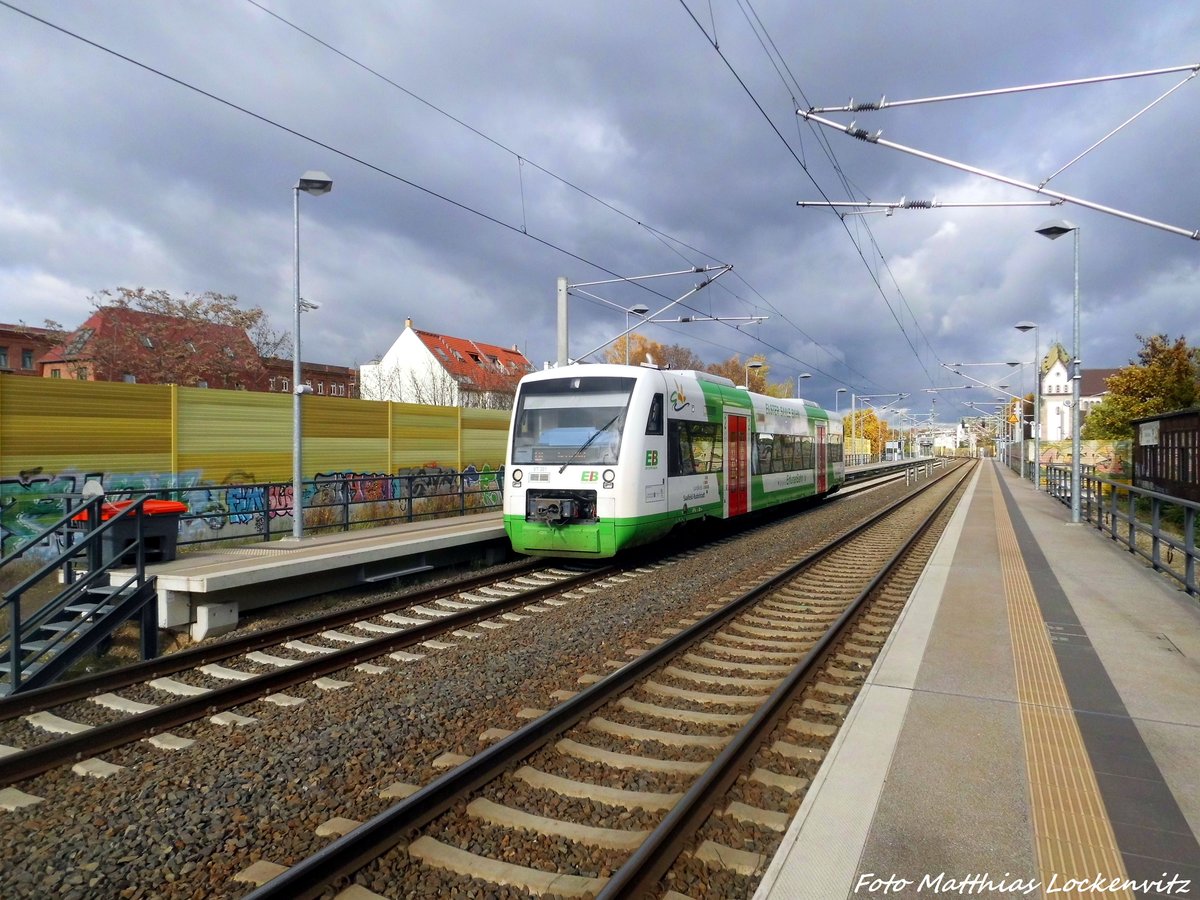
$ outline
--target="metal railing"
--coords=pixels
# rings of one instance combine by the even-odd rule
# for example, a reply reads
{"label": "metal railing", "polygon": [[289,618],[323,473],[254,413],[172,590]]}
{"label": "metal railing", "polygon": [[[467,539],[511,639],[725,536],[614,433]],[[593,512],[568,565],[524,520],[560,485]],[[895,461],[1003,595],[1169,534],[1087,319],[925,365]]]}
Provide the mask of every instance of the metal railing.
{"label": "metal railing", "polygon": [[[1155,569],[1174,579],[1192,596],[1200,595],[1196,579],[1196,560],[1199,553],[1196,546],[1196,522],[1200,504],[1098,475],[1095,466],[1085,465],[1080,468],[1080,518],[1145,560]],[[1047,493],[1066,505],[1071,503],[1071,466],[1052,465],[1045,467]]]}
{"label": "metal railing", "polygon": [[[145,573],[146,551],[144,497],[104,518],[100,515],[105,498],[97,497],[75,504],[78,496],[69,496],[63,499],[67,508],[63,516],[0,561],[0,571],[22,560],[28,553],[52,541],[58,541],[59,551],[50,559],[36,558],[37,568],[2,593],[6,637],[0,641],[0,660],[5,663],[8,678],[0,687],[0,693],[18,692],[28,679],[25,670],[34,666],[45,668],[44,660],[53,659],[56,674],[108,633],[93,634],[89,642],[76,639],[92,627],[91,617],[99,615],[105,600],[88,600],[89,592],[107,586],[113,590],[104,596],[120,597],[153,585],[154,579]],[[60,573],[62,588],[57,595],[29,614],[23,616],[22,601],[27,593]],[[28,650],[28,642],[48,625],[79,604],[92,610],[64,618],[61,628],[51,628],[33,651]],[[157,631],[148,632],[144,622],[142,632],[143,655],[157,655]],[[110,585],[110,571],[127,565],[131,555],[134,570],[122,584]],[[112,628],[120,624],[119,616],[110,623]],[[154,594],[140,594],[148,603]]]}
{"label": "metal railing", "polygon": [[[500,510],[502,504],[503,470],[478,472],[471,468],[464,472],[427,471],[415,474],[323,476],[304,482],[304,533],[318,534]],[[182,501],[188,508],[178,518],[177,545],[239,544],[271,541],[291,534],[293,509],[291,481],[281,481],[144,489],[116,488],[105,494],[104,501],[154,499]],[[79,512],[80,492],[47,494],[6,507],[1,532],[5,554],[19,547],[41,559],[56,554],[67,541],[63,523],[69,520],[68,512]]]}
{"label": "metal railing", "polygon": [[[486,473],[433,473],[406,475],[350,476],[304,481],[303,532],[315,534],[459,516],[502,508],[503,470]],[[233,541],[243,542],[270,541],[292,534],[292,485],[290,481],[190,487],[144,492],[126,492],[106,497],[110,499],[143,495],[183,502],[189,510],[181,515],[178,545],[202,545]]]}

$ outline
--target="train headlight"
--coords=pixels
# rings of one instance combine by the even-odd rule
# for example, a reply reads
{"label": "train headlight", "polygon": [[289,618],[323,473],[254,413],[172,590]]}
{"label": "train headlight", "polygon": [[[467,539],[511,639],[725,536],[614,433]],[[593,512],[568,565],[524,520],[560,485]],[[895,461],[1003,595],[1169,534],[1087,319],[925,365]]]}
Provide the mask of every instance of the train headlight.
{"label": "train headlight", "polygon": [[520,469],[513,469],[511,473],[511,479],[514,486],[516,486],[520,484],[524,475]]}
{"label": "train headlight", "polygon": [[603,484],[604,489],[610,489],[613,487],[615,479],[615,472],[611,469],[607,469],[602,472]]}

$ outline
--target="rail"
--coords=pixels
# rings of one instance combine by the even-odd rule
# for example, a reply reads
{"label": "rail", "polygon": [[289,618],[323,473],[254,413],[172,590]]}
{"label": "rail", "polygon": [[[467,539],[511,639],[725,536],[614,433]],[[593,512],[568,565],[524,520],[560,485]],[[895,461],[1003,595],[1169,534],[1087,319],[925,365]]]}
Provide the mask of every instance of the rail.
{"label": "rail", "polygon": [[[1199,554],[1196,545],[1198,503],[1136,486],[1097,474],[1095,466],[1082,466],[1080,478],[1080,518],[1148,562],[1154,569],[1174,579],[1192,596],[1200,595],[1196,577],[1196,561]],[[1046,467],[1046,489],[1049,494],[1068,506],[1071,502],[1070,466],[1052,465]]]}
{"label": "rail", "polygon": [[[247,900],[301,900],[321,896],[328,884],[355,871],[391,849],[470,792],[528,756],[741,611],[753,605],[761,596],[794,578],[796,574],[873,527],[877,522],[938,483],[931,481],[913,493],[891,503],[886,508],[783,570],[767,577],[761,584],[632,660],[598,682],[580,690],[522,728],[508,735],[304,860],[298,862],[249,894]],[[748,735],[758,736],[761,725],[752,721]],[[637,896],[636,891],[621,896]]]}

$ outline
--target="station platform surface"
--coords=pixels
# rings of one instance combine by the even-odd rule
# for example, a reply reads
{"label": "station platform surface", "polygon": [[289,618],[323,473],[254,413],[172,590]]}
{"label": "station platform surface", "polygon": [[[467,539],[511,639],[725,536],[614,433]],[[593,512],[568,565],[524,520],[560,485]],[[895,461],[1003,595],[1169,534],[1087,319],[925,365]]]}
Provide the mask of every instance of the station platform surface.
{"label": "station platform surface", "polygon": [[[421,572],[461,558],[501,561],[508,552],[502,513],[497,510],[450,518],[431,519],[374,528],[307,536],[301,542],[287,539],[222,549],[185,552],[170,561],[146,565],[146,572],[156,577],[160,628],[190,628],[194,640],[228,631],[237,624],[239,613],[264,606]],[[134,574],[132,569],[122,568],[112,571],[113,584],[123,583]]]}
{"label": "station platform surface", "polygon": [[834,744],[756,893],[755,898],[1045,897],[1064,898],[1200,897],[1200,603],[1088,525],[1070,525],[1069,509],[993,462],[979,469]]}

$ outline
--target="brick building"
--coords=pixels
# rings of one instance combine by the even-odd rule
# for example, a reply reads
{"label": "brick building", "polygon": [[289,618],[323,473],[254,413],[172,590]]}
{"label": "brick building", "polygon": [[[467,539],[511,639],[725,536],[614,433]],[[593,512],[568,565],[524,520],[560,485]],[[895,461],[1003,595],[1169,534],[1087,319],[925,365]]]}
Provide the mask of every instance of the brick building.
{"label": "brick building", "polygon": [[41,375],[39,360],[61,337],[61,333],[47,329],[28,326],[21,324],[0,324],[0,373],[21,375],[37,377]]}
{"label": "brick building", "polygon": [[[306,362],[301,361],[302,383],[309,385],[315,395],[355,398],[359,397],[358,372],[356,368]],[[275,357],[264,357],[263,362],[267,375],[267,392],[292,393],[293,365],[292,360]]]}

